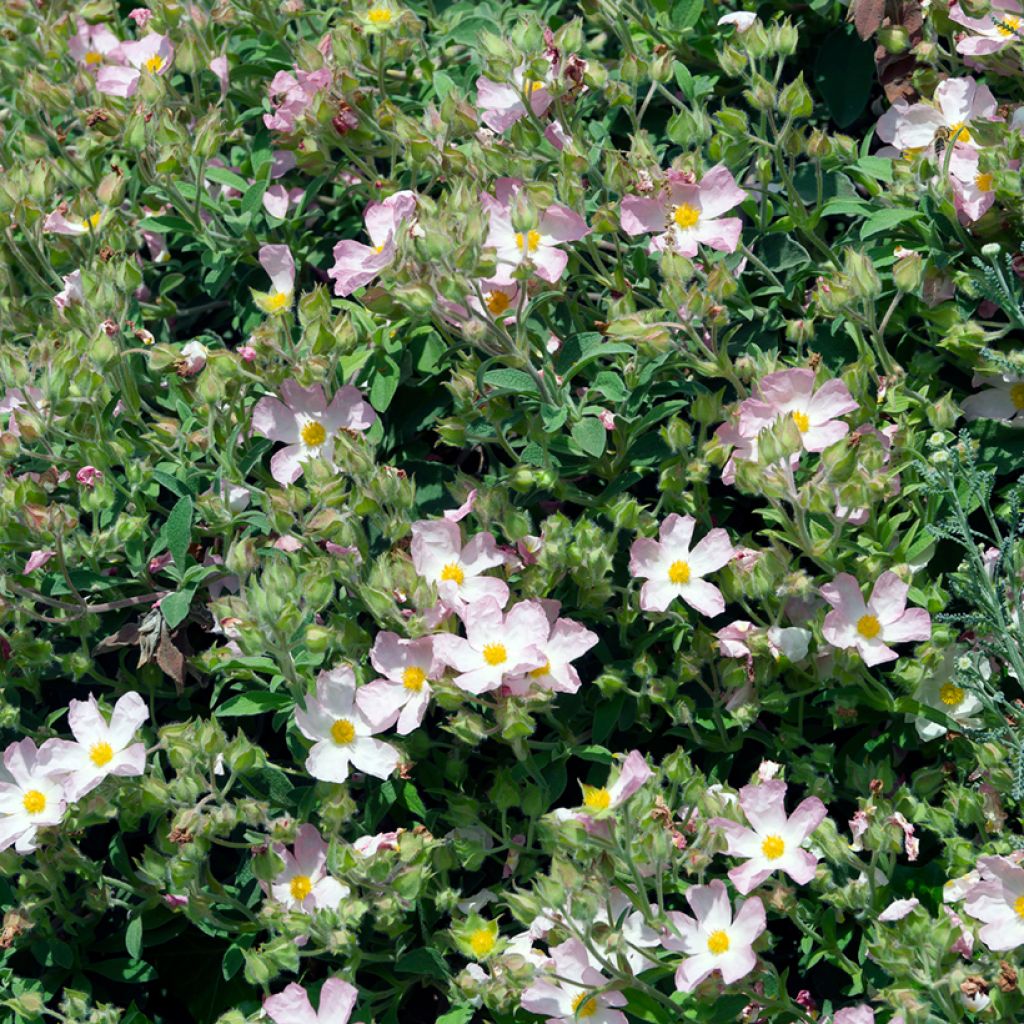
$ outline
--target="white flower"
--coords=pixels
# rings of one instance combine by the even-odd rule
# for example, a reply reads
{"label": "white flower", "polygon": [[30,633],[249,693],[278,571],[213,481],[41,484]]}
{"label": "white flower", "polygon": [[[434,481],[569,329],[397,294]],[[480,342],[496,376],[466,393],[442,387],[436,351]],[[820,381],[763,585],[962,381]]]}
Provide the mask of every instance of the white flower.
{"label": "white flower", "polygon": [[8,746],[3,755],[3,765],[0,769],[0,852],[13,844],[17,853],[26,854],[36,849],[37,828],[59,824],[66,808],[65,791],[59,781],[49,776],[39,762],[39,752],[31,739],[26,738]]}

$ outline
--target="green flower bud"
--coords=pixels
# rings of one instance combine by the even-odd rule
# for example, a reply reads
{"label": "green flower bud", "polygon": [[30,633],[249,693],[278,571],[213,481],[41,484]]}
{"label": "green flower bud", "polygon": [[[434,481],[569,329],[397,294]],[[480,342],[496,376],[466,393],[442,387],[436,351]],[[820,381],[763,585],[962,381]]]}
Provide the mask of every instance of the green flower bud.
{"label": "green flower bud", "polygon": [[844,252],[844,270],[854,296],[874,301],[881,293],[881,282],[872,261],[865,253],[848,247]]}
{"label": "green flower bud", "polygon": [[920,254],[916,252],[911,252],[898,258],[893,268],[893,280],[897,288],[903,293],[916,294],[920,288],[924,278],[924,262]]}
{"label": "green flower bud", "polygon": [[802,71],[796,79],[784,87],[779,96],[778,104],[780,112],[788,117],[809,117],[813,111],[813,101],[803,79]]}
{"label": "green flower bud", "polygon": [[770,81],[760,74],[753,74],[751,82],[751,88],[744,90],[744,97],[750,106],[759,111],[770,111],[775,109],[779,95],[775,87]]}

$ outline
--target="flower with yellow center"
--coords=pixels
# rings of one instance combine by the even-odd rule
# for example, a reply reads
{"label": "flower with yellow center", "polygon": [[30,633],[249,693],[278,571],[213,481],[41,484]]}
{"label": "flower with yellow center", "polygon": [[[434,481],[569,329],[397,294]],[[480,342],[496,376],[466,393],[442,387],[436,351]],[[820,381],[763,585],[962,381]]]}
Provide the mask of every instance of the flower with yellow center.
{"label": "flower with yellow center", "polygon": [[541,236],[539,232],[532,229],[525,234],[523,233],[516,233],[516,243],[518,247],[524,254],[536,252],[539,246]]}
{"label": "flower with yellow center", "polygon": [[426,673],[419,666],[409,666],[404,669],[402,680],[404,689],[417,693],[421,691],[426,680]]}
{"label": "flower with yellow center", "polygon": [[47,805],[47,801],[45,795],[38,790],[33,789],[25,792],[22,803],[25,810],[28,814],[40,814],[44,812]]}
{"label": "flower with yellow center", "polygon": [[1024,410],[1024,382],[1013,384],[1009,390],[1010,398],[1016,410]]}
{"label": "flower with yellow center", "polygon": [[147,59],[144,64],[145,70],[151,74],[158,74],[164,66],[164,58],[155,54]]}
{"label": "flower with yellow center", "polygon": [[315,420],[310,420],[301,427],[300,432],[300,436],[302,443],[308,447],[313,448],[318,447],[324,443],[327,437],[327,432],[323,425],[319,422]]}
{"label": "flower with yellow center", "polygon": [[483,649],[483,656],[486,663],[491,666],[497,666],[503,664],[507,659],[507,651],[505,645],[499,642],[493,642],[485,645]]}
{"label": "flower with yellow center", "polygon": [[335,743],[340,746],[345,746],[351,744],[355,738],[356,734],[354,725],[350,720],[342,718],[335,721],[331,727],[330,732],[332,738]]}
{"label": "flower with yellow center", "polygon": [[85,64],[92,66],[102,63],[103,59],[103,55],[96,51],[88,51],[83,58]]}
{"label": "flower with yellow center", "polygon": [[532,670],[528,673],[531,678],[537,679],[542,678],[550,673],[551,669],[550,661],[548,660],[541,666]]}
{"label": "flower with yellow center", "polygon": [[586,992],[581,992],[574,999],[571,1005],[572,1010],[577,1019],[586,1019],[594,1016],[597,1012],[598,1006],[596,997]]}
{"label": "flower with yellow center", "polygon": [[486,307],[492,316],[498,316],[505,312],[509,307],[511,303],[511,297],[503,291],[491,291],[484,294],[484,300]]}
{"label": "flower with yellow center", "polygon": [[799,411],[793,411],[791,414],[794,421],[798,429],[802,433],[806,433],[810,426],[810,421],[809,417],[805,412]]}
{"label": "flower with yellow center", "polygon": [[291,879],[289,887],[291,895],[296,901],[300,903],[308,897],[312,890],[312,883],[310,877],[305,875],[297,875]]}
{"label": "flower with yellow center", "polygon": [[584,785],[582,786],[584,797],[584,807],[590,810],[599,811],[607,810],[610,806],[611,798],[609,791],[605,788],[600,788]]}
{"label": "flower with yellow center", "polygon": [[271,314],[275,314],[283,311],[290,305],[292,296],[284,292],[278,292],[262,295],[257,298],[257,303],[263,311]]}
{"label": "flower with yellow center", "polygon": [[493,950],[496,944],[496,935],[494,929],[486,926],[474,930],[469,937],[469,944],[475,956],[479,958],[488,956]]}
{"label": "flower with yellow center", "polygon": [[382,6],[375,6],[368,11],[367,18],[370,23],[377,26],[384,26],[390,24],[394,16],[393,12],[389,8]]}
{"label": "flower with yellow center", "polygon": [[961,704],[965,695],[965,691],[961,688],[952,683],[947,682],[940,687],[939,692],[939,697],[942,703],[948,707],[952,708]]}
{"label": "flower with yellow center", "polygon": [[99,227],[102,219],[102,211],[98,211],[88,217],[82,219],[81,223],[83,228],[95,230]]}
{"label": "flower with yellow center", "polygon": [[700,217],[700,213],[699,209],[686,202],[674,207],[673,216],[673,221],[680,228],[684,230],[692,228],[698,223]]}
{"label": "flower with yellow center", "polygon": [[668,574],[668,578],[671,583],[679,585],[683,585],[690,582],[691,574],[690,566],[686,561],[676,560],[669,565]]}
{"label": "flower with yellow center", "polygon": [[465,577],[464,571],[461,566],[456,563],[448,563],[443,568],[440,577],[440,581],[451,581],[460,586],[463,584]]}
{"label": "flower with yellow center", "polygon": [[91,746],[89,752],[90,759],[93,764],[98,767],[102,767],[108,764],[113,758],[113,751],[111,745],[105,741],[99,741]]}
{"label": "flower with yellow center", "polygon": [[776,860],[783,856],[785,852],[785,842],[780,836],[772,834],[766,837],[762,843],[761,850],[764,857],[770,861]]}
{"label": "flower with yellow center", "polygon": [[728,934],[723,930],[719,929],[714,931],[708,936],[707,945],[708,951],[715,955],[720,955],[726,953],[730,947],[730,942]]}
{"label": "flower with yellow center", "polygon": [[991,192],[994,188],[994,181],[992,173],[979,173],[975,179],[975,184],[978,189],[983,192]]}
{"label": "flower with yellow center", "polygon": [[971,143],[972,139],[969,131],[963,122],[957,122],[946,129],[945,136],[948,142],[952,144],[957,142],[967,144]]}
{"label": "flower with yellow center", "polygon": [[865,638],[870,640],[878,636],[881,631],[881,625],[877,617],[871,614],[867,614],[860,617],[856,627],[859,634]]}
{"label": "flower with yellow center", "polygon": [[998,18],[997,30],[999,34],[1005,38],[1021,34],[1022,17],[1013,15],[1004,15]]}

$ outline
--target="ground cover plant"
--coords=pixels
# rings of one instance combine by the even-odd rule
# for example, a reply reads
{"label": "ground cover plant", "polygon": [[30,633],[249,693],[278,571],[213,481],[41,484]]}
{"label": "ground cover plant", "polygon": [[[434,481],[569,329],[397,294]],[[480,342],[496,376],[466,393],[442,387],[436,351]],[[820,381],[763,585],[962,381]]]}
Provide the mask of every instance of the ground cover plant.
{"label": "ground cover plant", "polygon": [[728,1022],[870,1024],[1020,1020],[1024,922],[1023,530],[1024,264],[1024,7],[1019,0],[781,0],[741,6],[697,0],[409,0],[165,0],[140,9],[110,0],[3,0],[0,28],[0,1021],[319,1024]]}

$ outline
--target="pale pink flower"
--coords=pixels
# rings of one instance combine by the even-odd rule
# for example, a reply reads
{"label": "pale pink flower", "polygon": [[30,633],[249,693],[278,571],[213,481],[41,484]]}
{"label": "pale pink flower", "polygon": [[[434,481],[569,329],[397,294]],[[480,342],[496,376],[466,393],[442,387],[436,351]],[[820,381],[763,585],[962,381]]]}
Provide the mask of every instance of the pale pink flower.
{"label": "pale pink flower", "polygon": [[347,1024],[350,1018],[358,996],[358,989],[339,978],[332,977],[325,981],[320,992],[318,1009],[314,1012],[307,991],[299,984],[291,983],[282,992],[264,999],[263,1008],[266,1015],[276,1024]]}
{"label": "pale pink flower", "polygon": [[92,26],[80,18],[76,33],[68,41],[69,52],[77,61],[91,71],[97,70],[100,65],[106,62],[119,63],[121,59],[120,49],[121,42],[107,24],[100,23]]}
{"label": "pale pink flower", "polygon": [[599,642],[599,637],[576,621],[558,617],[561,602],[541,599],[540,603],[550,624],[550,632],[543,642],[536,645],[546,659],[543,665],[522,676],[508,680],[503,690],[510,695],[523,696],[534,687],[553,692],[576,693],[582,684],[572,662],[581,657]]}
{"label": "pale pink flower", "polygon": [[465,627],[466,638],[447,633],[434,636],[434,654],[458,673],[454,680],[455,685],[469,693],[478,694],[497,689],[506,684],[509,679],[543,666],[546,660],[543,650],[550,628],[543,608],[538,601],[524,601],[514,605],[505,615],[497,601],[490,597],[483,597],[466,604],[459,612]]}
{"label": "pale pink flower", "polygon": [[834,581],[821,587],[820,594],[834,609],[826,615],[822,631],[825,640],[834,647],[843,649],[856,648],[867,665],[872,666],[897,659],[899,655],[887,644],[928,640],[931,635],[931,620],[927,610],[919,608],[905,608],[909,586],[888,570],[878,578],[866,604],[855,577],[844,573],[837,576]]}
{"label": "pale pink flower", "polygon": [[739,803],[752,827],[747,828],[730,819],[714,818],[708,823],[725,834],[730,855],[747,858],[746,863],[729,871],[729,877],[740,894],[747,894],[777,870],[781,870],[799,885],[807,884],[815,875],[818,858],[802,847],[826,816],[826,808],[818,797],[808,797],[787,817],[784,805],[787,783],[773,779],[757,785],[747,785],[740,790]]}
{"label": "pale pink flower", "polygon": [[640,607],[645,611],[664,612],[676,597],[680,597],[699,613],[712,617],[721,613],[726,605],[718,588],[704,580],[704,576],[723,567],[734,556],[734,549],[725,530],[718,528],[712,529],[691,551],[690,547],[695,525],[694,517],[671,514],[661,523],[658,541],[648,538],[639,538],[631,545],[629,572],[635,577],[646,578],[640,593]]}
{"label": "pale pink flower", "polygon": [[141,234],[149,252],[150,258],[155,264],[160,264],[168,262],[171,258],[171,254],[166,242],[165,236],[159,233],[146,230],[142,230]]}
{"label": "pale pink flower", "polygon": [[975,373],[972,383],[974,387],[985,387],[981,391],[964,399],[960,405],[966,420],[991,419],[1000,420],[1020,425],[1024,410],[1024,380],[1013,373],[987,374]]}
{"label": "pale pink flower", "polygon": [[[731,485],[735,483],[736,467],[737,460],[754,462],[758,461],[758,437],[761,431],[771,426],[777,418],[775,411],[762,402],[752,408],[744,401],[729,421],[720,425],[715,432],[716,437],[723,445],[732,446],[732,451],[723,469],[722,482]],[[790,465],[795,466],[799,460],[799,454],[795,453],[790,460]]]}
{"label": "pale pink flower", "polygon": [[977,18],[971,17],[964,12],[959,2],[955,0],[949,7],[949,20],[971,30],[972,35],[963,35],[958,38],[956,48],[959,53],[972,57],[985,56],[998,52],[1008,45],[1018,45],[1024,38],[1024,14],[1020,0],[992,0],[989,13]]}
{"label": "pale pink flower", "polygon": [[47,564],[49,560],[56,556],[56,551],[41,549],[37,549],[32,552],[27,560],[22,575],[28,575]]}
{"label": "pale pink flower", "polygon": [[197,375],[205,366],[207,361],[208,349],[203,343],[196,339],[185,344],[182,348],[180,358],[175,362],[175,367],[179,375],[185,377]]}
{"label": "pale pink flower", "polygon": [[501,318],[503,323],[510,324],[515,323],[520,295],[520,289],[517,283],[500,283],[495,280],[478,280],[474,290],[467,293],[464,305],[438,296],[437,303],[444,319],[463,330],[469,324],[477,321]]}
{"label": "pale pink flower", "polygon": [[627,1024],[627,1017],[617,1008],[626,1005],[626,997],[619,991],[606,989],[609,980],[592,966],[586,949],[580,940],[573,938],[551,948],[550,953],[553,966],[550,972],[542,971],[522,994],[521,1008],[545,1017],[549,1024],[577,1024],[584,1019],[590,1024]]}
{"label": "pale pink flower", "polygon": [[776,660],[783,656],[792,662],[797,662],[806,656],[811,636],[810,631],[797,627],[771,627],[763,631],[747,620],[737,620],[715,633],[720,653],[725,657],[752,659],[752,654],[749,644],[754,637],[763,634],[767,640],[769,651]]}
{"label": "pale pink flower", "polygon": [[467,604],[486,598],[493,599],[501,608],[508,602],[509,588],[503,579],[481,575],[487,570],[504,564],[506,560],[490,532],[476,533],[463,547],[461,530],[458,524],[447,519],[417,521],[412,524],[411,558],[417,574],[434,585],[445,608],[458,611]]}
{"label": "pale pink flower", "polygon": [[979,166],[979,153],[975,148],[967,146],[957,146],[951,155],[949,168],[950,182],[954,197],[954,205],[962,223],[969,223],[979,220],[993,205],[995,198],[995,185],[992,173],[981,173]]}
{"label": "pale pink flower", "polygon": [[298,118],[302,116],[320,93],[331,85],[332,77],[330,69],[324,67],[310,73],[294,67],[294,74],[280,70],[271,81],[268,89],[273,113],[263,115],[264,126],[273,131],[294,132]]}
{"label": "pale pink flower", "polygon": [[59,739],[47,740],[39,750],[39,763],[48,775],[61,777],[68,800],[78,800],[95,788],[110,774],[121,777],[143,775],[145,768],[145,743],[133,741],[138,730],[149,717],[149,711],[143,697],[132,690],[117,699],[108,724],[93,694],[86,701],[70,700],[67,719],[75,742]]}
{"label": "pale pink flower", "polygon": [[313,824],[304,824],[298,829],[292,851],[283,844],[274,844],[274,852],[284,860],[284,867],[271,883],[260,882],[261,888],[275,900],[291,910],[301,910],[310,914],[320,909],[336,909],[343,898],[349,895],[351,889],[328,874],[327,863],[328,845]]}
{"label": "pale pink flower", "polygon": [[353,842],[352,847],[360,856],[373,856],[382,851],[396,851],[399,847],[398,843],[400,831],[391,831],[369,836],[363,836]]}
{"label": "pale pink flower", "polygon": [[447,510],[443,512],[443,517],[450,522],[458,523],[469,515],[475,506],[478,494],[478,490],[473,487],[469,492],[464,502],[457,508],[453,510]]}
{"label": "pale pink flower", "polygon": [[305,194],[305,190],[299,187],[289,189],[282,185],[278,184],[269,187],[263,195],[262,204],[267,213],[280,220],[287,219],[289,208],[298,206]]}
{"label": "pale pink flower", "polygon": [[737,903],[735,918],[723,882],[715,880],[708,885],[691,885],[684,894],[694,914],[693,918],[681,912],[670,912],[668,916],[676,934],[668,934],[663,941],[666,948],[684,953],[686,957],[678,967],[674,978],[677,990],[689,992],[715,971],[720,971],[724,984],[732,984],[749,974],[756,967],[757,958],[751,946],[766,929],[765,907],[757,896]]}
{"label": "pale pink flower", "polygon": [[255,361],[258,354],[256,349],[250,345],[245,345],[237,348],[237,353],[240,359],[246,363],[251,363]]}
{"label": "pale pink flower", "polygon": [[315,778],[340,784],[348,778],[350,767],[378,778],[387,778],[399,764],[399,753],[393,746],[373,738],[380,730],[371,723],[359,706],[356,697],[356,682],[351,666],[342,666],[333,670],[320,672],[317,680],[315,697],[306,697],[305,709],[295,709],[295,722],[302,734],[315,742],[305,762],[306,770]]}
{"label": "pale pink flower", "polygon": [[962,919],[952,910],[944,904],[942,907],[952,928],[959,929],[959,934],[950,946],[950,950],[970,959],[973,955],[974,945],[974,937],[972,932],[964,926]]}
{"label": "pale pink flower", "polygon": [[179,909],[189,905],[189,897],[185,895],[165,893],[163,897],[164,903],[172,909]]}
{"label": "pale pink flower", "polygon": [[914,827],[901,812],[895,812],[888,822],[897,826],[903,833],[905,852],[909,861],[916,861],[919,854],[919,841],[915,834]]}
{"label": "pale pink flower", "polygon": [[81,485],[89,489],[93,489],[103,478],[103,472],[94,466],[89,465],[81,468],[76,472],[76,481]]}
{"label": "pale pink flower", "polygon": [[414,217],[416,210],[416,194],[408,189],[395,193],[381,202],[369,203],[364,215],[364,223],[372,244],[368,246],[353,240],[344,240],[336,244],[333,251],[334,266],[326,272],[334,282],[334,293],[338,296],[347,296],[359,288],[368,284],[393,262],[396,254],[396,244],[399,233]]}
{"label": "pale pink flower", "polygon": [[877,920],[884,923],[891,923],[902,919],[908,916],[914,909],[920,905],[917,898],[894,900],[879,913]]}
{"label": "pale pink flower", "polygon": [[935,89],[932,103],[921,102],[912,105],[902,101],[895,103],[877,122],[877,135],[881,141],[892,144],[899,152],[931,146],[938,136],[944,136],[954,145],[971,144],[970,123],[981,120],[999,120],[996,100],[987,86],[978,84],[972,77],[944,79]]}
{"label": "pale pink flower", "polygon": [[54,296],[54,303],[61,312],[62,317],[67,308],[74,304],[81,304],[84,300],[84,294],[80,270],[75,270],[69,275],[62,275],[64,288]]}
{"label": "pale pink flower", "polygon": [[523,232],[516,232],[511,220],[513,203],[523,184],[518,179],[502,178],[495,183],[495,196],[482,195],[481,202],[490,219],[490,228],[484,246],[496,249],[497,263],[494,280],[499,285],[509,285],[514,283],[513,273],[529,259],[538,277],[550,283],[556,283],[564,273],[568,262],[568,254],[559,246],[580,240],[590,233],[585,221],[568,207],[554,203],[541,212],[536,228]]}
{"label": "pale pink flower", "polygon": [[0,768],[0,852],[14,845],[16,852],[25,854],[35,850],[38,828],[59,824],[66,809],[66,795],[60,782],[52,776],[40,762],[40,753],[31,739],[25,738],[8,746],[3,755],[3,764]]}
{"label": "pale pink flower", "polygon": [[621,203],[620,223],[628,235],[655,234],[648,247],[651,252],[676,251],[687,257],[696,257],[700,243],[718,251],[733,252],[738,247],[742,226],[741,218],[721,216],[747,199],[747,193],[738,186],[731,172],[721,163],[707,172],[699,183],[683,172],[669,170],[658,196],[632,195],[624,197]]}
{"label": "pale pink flower", "polygon": [[121,43],[120,52],[127,64],[123,65],[103,65],[98,71],[96,81],[97,88],[101,93],[123,98],[130,98],[135,94],[143,75],[161,76],[167,72],[173,59],[174,48],[168,37],[157,33],[150,33],[136,41]]}
{"label": "pale pink flower", "polygon": [[512,71],[512,83],[497,83],[483,76],[477,78],[477,105],[482,112],[481,121],[494,132],[502,133],[527,114],[523,98],[524,94],[529,97],[530,108],[536,117],[543,117],[553,101],[549,88],[551,74],[551,68],[541,81],[532,81],[524,77],[526,66],[524,62]]}
{"label": "pale pink flower", "polygon": [[433,638],[428,636],[412,640],[400,638],[396,633],[384,631],[377,634],[370,655],[372,666],[383,676],[360,688],[356,701],[377,730],[382,731],[396,724],[399,735],[406,735],[421,724],[432,694],[431,683],[437,680],[443,672],[443,666],[435,656]]}
{"label": "pale pink flower", "polygon": [[605,430],[612,431],[615,429],[615,415],[609,410],[601,408],[597,410],[597,416]]}
{"label": "pale pink flower", "polygon": [[217,77],[220,87],[221,97],[222,101],[227,95],[229,87],[229,66],[227,54],[214,57],[208,65],[209,69]]}
{"label": "pale pink flower", "polygon": [[68,236],[82,236],[97,231],[106,219],[107,211],[100,210],[85,218],[67,217],[68,208],[63,202],[57,209],[49,214],[44,218],[42,228],[44,232]]}
{"label": "pale pink flower", "polygon": [[258,252],[259,262],[271,281],[271,290],[265,293],[252,290],[253,297],[259,309],[269,314],[282,314],[290,309],[294,300],[295,268],[294,260],[288,245],[263,245]]}
{"label": "pale pink flower", "polygon": [[977,935],[989,949],[999,952],[1024,945],[1024,868],[1003,857],[983,857],[978,860],[978,870],[982,878],[967,894],[964,901],[964,911],[977,920],[985,923]]}
{"label": "pale pink flower", "polygon": [[747,31],[754,23],[757,19],[757,12],[743,11],[739,11],[724,15],[718,19],[718,26],[731,25],[735,26],[737,34]]}
{"label": "pale pink flower", "polygon": [[583,808],[592,813],[616,810],[637,792],[654,775],[640,751],[634,750],[625,757],[618,771],[613,768],[604,787],[595,787],[580,783],[583,794]]}
{"label": "pale pink flower", "polygon": [[252,413],[253,432],[287,445],[271,457],[271,475],[281,484],[292,484],[302,475],[304,463],[320,457],[330,462],[333,455],[335,435],[341,430],[362,432],[370,428],[378,417],[355,387],[345,386],[336,392],[328,405],[322,386],[318,384],[305,389],[291,379],[281,385],[281,398],[267,397],[260,399]]}
{"label": "pale pink flower", "polygon": [[152,11],[144,7],[133,9],[128,15],[129,19],[133,20],[140,29],[144,29],[153,17]]}
{"label": "pale pink flower", "polygon": [[852,838],[851,849],[857,852],[861,851],[863,847],[861,840],[868,830],[870,823],[869,815],[864,810],[857,810],[848,823]]}
{"label": "pale pink flower", "polygon": [[[858,1006],[842,1009],[836,1012],[831,1024],[874,1024],[875,1018],[873,1009],[864,1003]],[[893,1019],[889,1024],[900,1024],[902,1017]]]}

